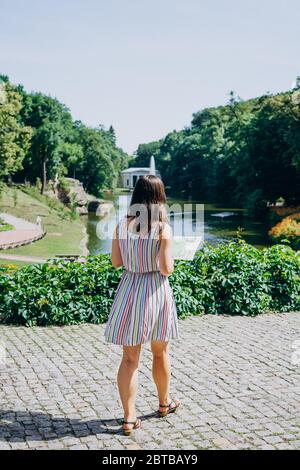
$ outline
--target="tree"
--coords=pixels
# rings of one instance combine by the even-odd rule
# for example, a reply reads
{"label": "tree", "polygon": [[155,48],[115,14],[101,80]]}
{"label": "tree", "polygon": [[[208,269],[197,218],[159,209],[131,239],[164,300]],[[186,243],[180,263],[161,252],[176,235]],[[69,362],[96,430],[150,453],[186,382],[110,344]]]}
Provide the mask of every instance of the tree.
{"label": "tree", "polygon": [[61,168],[59,173],[64,174],[68,174],[74,178],[76,177],[76,172],[79,171],[83,164],[83,149],[81,145],[75,142],[72,143],[63,141],[59,145],[57,152],[59,156],[59,159],[61,163]]}
{"label": "tree", "polygon": [[[140,167],[149,167],[150,160],[152,155],[156,157],[159,155],[160,145],[161,142],[154,141],[146,144],[140,144],[136,152],[134,162],[133,162],[135,166]],[[157,166],[160,170],[158,160],[157,161]]]}
{"label": "tree", "polygon": [[48,178],[53,178],[57,172],[61,172],[63,167],[62,162],[62,156],[59,150],[63,141],[66,141],[72,132],[72,118],[67,108],[56,99],[39,93],[34,93],[28,94],[20,87],[22,93],[24,106],[21,113],[21,118],[23,122],[33,128],[33,134],[31,146],[26,156],[24,164],[24,171],[18,176],[26,176],[31,181],[35,181],[38,176],[42,179],[41,193],[45,190]]}
{"label": "tree", "polygon": [[294,90],[296,90],[300,89],[300,76],[297,76],[295,83]]}
{"label": "tree", "polygon": [[78,176],[83,183],[86,190],[97,196],[101,194],[101,189],[110,187],[117,176],[115,169],[111,160],[110,146],[102,137],[101,130],[91,128],[81,125],[79,129],[78,138],[81,143],[84,155],[81,167],[78,172]]}
{"label": "tree", "polygon": [[10,84],[7,77],[1,75],[0,79],[1,87],[0,114],[0,180],[4,177],[12,178],[10,177],[22,168],[22,163],[29,147],[32,133],[31,128],[20,123],[18,118],[22,105],[22,100],[20,95],[14,86]]}
{"label": "tree", "polygon": [[273,96],[269,93],[254,99],[243,101],[232,91],[229,96],[229,101],[227,105],[214,108],[206,108],[194,114],[190,127],[178,132],[169,133],[163,140],[140,145],[138,149],[135,164],[147,165],[151,154],[154,154],[159,169],[166,184],[171,187],[172,194],[177,195],[185,194],[197,198],[221,201],[244,207],[267,207],[267,201],[274,202],[281,196],[289,203],[300,203],[300,98],[298,94],[299,80],[292,91]]}
{"label": "tree", "polygon": [[79,121],[74,121],[67,107],[56,99],[41,93],[27,93],[22,85],[12,86],[6,76],[0,76],[0,180],[4,177],[9,177],[14,174],[14,178],[18,181],[28,180],[34,183],[39,177],[42,181],[41,192],[45,190],[48,180],[57,176],[66,175],[80,178],[87,189],[100,196],[103,187],[114,187],[117,183],[119,172],[128,166],[129,156],[116,146],[116,138],[113,126],[107,130],[101,125],[95,129],[87,127]]}
{"label": "tree", "polygon": [[108,134],[109,136],[113,145],[116,145],[116,134],[113,126],[112,125],[109,127]]}

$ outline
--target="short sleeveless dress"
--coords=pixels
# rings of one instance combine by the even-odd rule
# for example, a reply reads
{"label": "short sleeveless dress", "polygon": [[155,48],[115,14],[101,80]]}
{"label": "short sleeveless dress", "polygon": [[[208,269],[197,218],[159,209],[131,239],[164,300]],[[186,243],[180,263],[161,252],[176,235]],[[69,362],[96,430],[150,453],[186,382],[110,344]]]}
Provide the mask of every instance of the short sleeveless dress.
{"label": "short sleeveless dress", "polygon": [[165,341],[178,338],[178,324],[176,307],[171,287],[167,276],[162,275],[159,270],[159,262],[158,258],[160,246],[160,241],[158,237],[158,224],[145,236],[139,236],[128,229],[127,217],[120,221],[118,228],[120,250],[125,270],[118,286],[105,330],[105,337],[106,341],[114,344],[131,346],[145,343],[152,340]]}

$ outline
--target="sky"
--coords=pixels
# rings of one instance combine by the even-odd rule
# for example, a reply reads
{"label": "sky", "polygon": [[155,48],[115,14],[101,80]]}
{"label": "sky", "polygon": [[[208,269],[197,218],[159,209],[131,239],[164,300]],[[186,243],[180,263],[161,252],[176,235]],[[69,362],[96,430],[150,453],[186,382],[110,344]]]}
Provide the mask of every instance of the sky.
{"label": "sky", "polygon": [[0,0],[0,73],[8,75],[13,83],[22,83],[27,91],[39,91],[55,97],[69,108],[74,118],[92,126],[103,125],[108,128],[112,123],[117,133],[117,144],[129,153],[134,152],[139,144],[159,139],[174,129],[179,130],[190,124],[193,113],[203,108],[224,104],[228,101],[228,93],[233,89],[243,100],[269,92],[274,93],[290,89],[300,71],[300,0],[85,0]]}

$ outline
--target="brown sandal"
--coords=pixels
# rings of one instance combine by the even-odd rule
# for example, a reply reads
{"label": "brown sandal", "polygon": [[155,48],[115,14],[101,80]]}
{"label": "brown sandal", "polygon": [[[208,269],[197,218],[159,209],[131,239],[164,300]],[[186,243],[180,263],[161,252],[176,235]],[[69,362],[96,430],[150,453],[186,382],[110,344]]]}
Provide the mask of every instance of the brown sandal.
{"label": "brown sandal", "polygon": [[124,426],[123,429],[123,434],[126,436],[130,436],[133,430],[135,430],[141,428],[141,420],[138,418],[135,422],[123,421],[123,426],[124,424],[128,424],[133,425],[133,427],[129,429],[124,429]]}
{"label": "brown sandal", "polygon": [[[164,417],[171,413],[175,413],[177,409],[181,404],[180,400],[172,399],[170,403],[167,405],[159,405],[159,408],[165,408],[165,411],[162,411],[158,410],[158,413],[160,417]],[[175,405],[176,406],[171,406],[171,405]]]}

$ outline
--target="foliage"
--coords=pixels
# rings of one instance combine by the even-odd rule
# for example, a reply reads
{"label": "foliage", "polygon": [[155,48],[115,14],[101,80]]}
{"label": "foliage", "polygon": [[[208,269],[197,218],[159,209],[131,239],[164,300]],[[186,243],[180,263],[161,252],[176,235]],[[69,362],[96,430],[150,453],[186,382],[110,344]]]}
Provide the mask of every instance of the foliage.
{"label": "foliage", "polygon": [[70,197],[70,201],[71,217],[72,220],[76,220],[78,217],[77,204],[76,195],[75,193],[71,193]]}
{"label": "foliage", "polygon": [[250,214],[263,215],[268,201],[273,202],[282,197],[288,205],[300,202],[300,122],[299,89],[275,95],[266,95],[243,102],[231,92],[228,105],[205,109],[193,114],[191,126],[179,132],[171,132],[165,138],[158,141],[140,145],[137,150],[134,165],[139,166],[148,165],[150,155],[154,154],[158,170],[174,195],[181,196],[190,195],[193,199],[214,200],[247,207]]}
{"label": "foliage", "polygon": [[192,264],[193,268],[193,284],[194,296],[202,302],[202,309],[207,313],[214,313],[253,315],[260,313],[268,309],[270,300],[267,282],[267,277],[262,260],[260,251],[241,240],[238,242],[234,242],[222,244],[214,248],[208,246],[198,252],[198,254]]}
{"label": "foliage", "polygon": [[68,180],[67,180],[63,177],[61,177],[59,181],[59,185],[60,189],[64,191],[67,195],[70,191],[70,184]]}
{"label": "foliage", "polygon": [[291,247],[280,245],[276,245],[268,249],[263,250],[263,254],[266,272],[267,272],[269,277],[268,282],[268,286],[271,298],[270,308],[276,311],[296,311],[300,310],[300,251],[294,251]]}
{"label": "foliage", "polygon": [[119,280],[119,271],[112,269],[108,256],[102,255],[100,256],[87,258],[86,263],[61,261],[55,261],[39,265],[32,265],[23,267],[11,275],[5,273],[0,275],[0,316],[5,317],[5,321],[12,323],[30,326],[37,325],[50,325],[76,324],[84,322],[101,323],[105,321],[109,310],[112,304],[114,292]]}
{"label": "foliage", "polygon": [[45,195],[41,195],[38,187],[29,185],[18,185],[18,189],[19,189],[24,193],[39,201],[44,204],[46,204],[51,211],[56,211],[60,218],[67,218],[72,219],[71,211],[65,206],[55,198]]}
{"label": "foliage", "polygon": [[20,123],[19,114],[22,107],[21,97],[15,87],[11,85],[6,77],[0,76],[1,95],[0,104],[0,179],[6,177],[10,177],[22,168],[22,163],[29,147],[32,133],[31,128]]}
{"label": "foliage", "polygon": [[0,263],[0,273],[4,273],[9,274],[15,273],[17,269],[18,269],[16,265],[12,264],[1,265]]}
{"label": "foliage", "polygon": [[77,176],[86,188],[88,188],[89,192],[97,196],[100,196],[100,188],[104,188],[113,186],[117,179],[118,173],[117,169],[119,165],[114,166],[113,159],[116,155],[112,155],[111,140],[104,138],[102,129],[94,129],[88,128],[81,124],[77,125],[78,138],[83,149],[84,159],[80,167],[77,172]]}
{"label": "foliage", "polygon": [[[207,244],[199,251],[193,261],[177,261],[174,272],[170,278],[179,317],[204,313],[238,315],[255,315],[270,309],[277,311],[300,310],[300,254],[288,247],[277,246],[260,251],[240,240],[213,247]],[[52,325],[77,324],[85,322],[102,323],[107,320],[117,286],[124,269],[113,269],[108,255],[88,256],[83,262],[52,261],[41,265],[33,265],[22,267],[14,273],[7,273],[4,268],[0,269],[0,315],[4,322],[25,325]]]}
{"label": "foliage", "polygon": [[269,232],[269,235],[274,242],[279,243],[289,243],[291,247],[296,250],[300,250],[300,213],[296,213],[286,217],[280,222],[273,227]]}
{"label": "foliage", "polygon": [[45,190],[48,180],[56,177],[69,176],[81,179],[87,192],[91,192],[97,197],[105,187],[116,187],[119,172],[128,165],[128,155],[116,146],[116,135],[112,126],[107,130],[102,126],[91,128],[78,121],[73,121],[72,117],[68,108],[56,99],[41,93],[27,93],[21,85],[13,86],[7,77],[0,76],[0,183],[3,178],[9,178],[13,175],[16,182],[28,181],[34,184],[38,177],[41,183],[40,188],[42,194]]}
{"label": "foliage", "polygon": [[0,217],[0,232],[9,231],[9,230],[13,230],[15,228],[12,225],[7,223]]}

